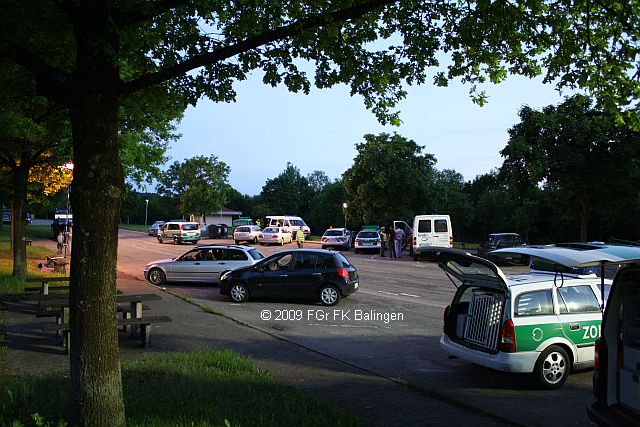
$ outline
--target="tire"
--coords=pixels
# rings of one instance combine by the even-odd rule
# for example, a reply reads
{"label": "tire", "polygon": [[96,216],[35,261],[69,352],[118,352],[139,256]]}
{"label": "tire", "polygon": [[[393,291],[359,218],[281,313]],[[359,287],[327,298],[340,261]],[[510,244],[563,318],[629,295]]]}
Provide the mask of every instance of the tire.
{"label": "tire", "polygon": [[235,244],[238,245],[240,245],[240,241],[235,240]]}
{"label": "tire", "polygon": [[252,243],[254,244],[254,245],[258,243],[257,237],[254,236]]}
{"label": "tire", "polygon": [[265,243],[260,243],[261,246],[265,246]]}
{"label": "tire", "polygon": [[158,286],[164,286],[166,283],[166,276],[164,272],[159,268],[154,268],[149,271],[148,279],[151,284]]}
{"label": "tire", "polygon": [[163,239],[160,237],[157,238],[158,242],[158,243],[163,244]]}
{"label": "tire", "polygon": [[354,253],[357,254],[359,254],[359,250],[358,249],[354,249]]}
{"label": "tire", "polygon": [[241,303],[246,302],[249,298],[249,292],[247,288],[244,284],[240,283],[234,283],[231,287],[229,293],[233,302],[237,303]]}
{"label": "tire", "polygon": [[283,246],[284,244],[284,239],[281,239],[280,242],[280,246]]}
{"label": "tire", "polygon": [[325,285],[320,289],[319,296],[320,302],[325,306],[334,306],[340,301],[341,297],[339,290],[335,287],[331,285]]}
{"label": "tire", "polygon": [[176,237],[173,238],[174,244],[175,245],[179,245],[180,243],[178,238]]}
{"label": "tire", "polygon": [[555,389],[561,387],[565,382],[571,370],[571,361],[566,350],[560,346],[552,345],[543,351],[536,362],[533,373],[540,386],[545,389]]}
{"label": "tire", "polygon": [[327,248],[325,246],[321,246],[321,249],[324,250]]}

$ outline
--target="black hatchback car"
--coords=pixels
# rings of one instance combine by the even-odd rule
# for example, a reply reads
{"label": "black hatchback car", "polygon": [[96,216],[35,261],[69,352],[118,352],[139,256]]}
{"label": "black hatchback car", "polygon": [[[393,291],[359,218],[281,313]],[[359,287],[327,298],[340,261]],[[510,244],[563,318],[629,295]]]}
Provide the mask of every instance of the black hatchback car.
{"label": "black hatchback car", "polygon": [[251,297],[268,297],[302,299],[314,299],[327,306],[332,306],[338,303],[342,297],[349,295],[358,289],[359,281],[357,270],[341,253],[327,250],[311,249],[281,251],[260,261],[253,266],[238,269],[223,274],[220,279],[220,294],[229,295],[234,302],[241,303],[246,301]]}

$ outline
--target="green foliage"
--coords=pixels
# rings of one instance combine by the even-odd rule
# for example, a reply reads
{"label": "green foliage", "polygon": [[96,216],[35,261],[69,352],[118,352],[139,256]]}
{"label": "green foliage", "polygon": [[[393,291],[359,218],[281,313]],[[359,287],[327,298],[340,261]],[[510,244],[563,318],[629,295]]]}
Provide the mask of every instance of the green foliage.
{"label": "green foliage", "polygon": [[230,188],[227,181],[230,170],[227,165],[212,154],[210,157],[198,156],[186,160],[182,163],[174,162],[161,178],[158,188],[160,194],[178,200],[180,208],[186,214],[204,215],[220,210],[226,202],[226,196]]}
{"label": "green foliage", "polygon": [[[123,386],[126,405],[127,426],[214,426],[235,425],[258,426],[354,426],[359,425],[355,419],[291,388],[275,382],[269,373],[256,367],[252,360],[227,350],[215,350],[190,353],[170,353],[159,356],[150,356],[123,362]],[[66,420],[69,406],[68,387],[64,386],[67,380],[63,374],[5,379],[0,389],[0,424],[4,425],[11,420],[18,421],[18,425],[41,426],[65,425],[63,421],[57,423],[50,420]]]}
{"label": "green foliage", "polygon": [[592,214],[603,216],[611,212],[611,208],[629,209],[629,202],[637,209],[637,198],[632,198],[640,184],[640,133],[632,131],[625,127],[617,126],[615,115],[592,107],[592,101],[584,96],[578,95],[567,99],[558,106],[548,106],[539,111],[524,106],[520,112],[521,121],[509,131],[510,137],[508,144],[501,152],[505,160],[501,171],[506,180],[523,195],[532,191],[540,185],[556,195],[555,205],[566,212],[580,212],[580,237],[583,241],[588,238],[587,223]]}
{"label": "green foliage", "polygon": [[305,177],[301,175],[300,170],[291,163],[287,163],[285,170],[276,177],[272,179],[268,179],[262,189],[260,196],[260,201],[271,209],[270,215],[284,215],[282,214],[297,215],[304,217],[309,211],[309,204],[313,191],[309,184],[309,180]]}
{"label": "green foliage", "polygon": [[435,159],[432,154],[422,154],[423,147],[395,133],[391,135],[384,133],[377,135],[368,134],[364,136],[365,142],[356,144],[357,154],[353,166],[343,174],[343,182],[349,199],[348,217],[364,223],[382,224],[395,219],[412,218],[417,212],[429,212],[433,207],[432,203]]}

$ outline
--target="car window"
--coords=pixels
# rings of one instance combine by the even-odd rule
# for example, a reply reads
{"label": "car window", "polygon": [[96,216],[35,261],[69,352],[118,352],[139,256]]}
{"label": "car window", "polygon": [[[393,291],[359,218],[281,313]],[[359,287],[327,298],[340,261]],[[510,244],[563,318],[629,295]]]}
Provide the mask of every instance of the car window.
{"label": "car window", "polygon": [[329,236],[327,237],[336,236],[342,236],[343,234],[343,232],[339,230],[327,230],[326,232],[325,230],[324,236]]}
{"label": "car window", "polygon": [[194,230],[198,230],[199,228],[199,224],[183,224],[182,227],[183,230],[191,231]]}
{"label": "car window", "polygon": [[431,232],[431,220],[419,220],[418,223],[418,233],[427,233]]}
{"label": "car window", "polygon": [[291,225],[296,226],[306,226],[305,222],[302,220],[292,220],[290,221]]}
{"label": "car window", "polygon": [[448,230],[447,220],[434,220],[434,228],[435,232],[447,232]]}
{"label": "car window", "polygon": [[600,312],[600,306],[590,285],[583,285],[581,286],[564,286],[557,289],[560,312],[564,314],[569,313]]}
{"label": "car window", "polygon": [[259,260],[264,258],[264,256],[262,253],[255,249],[252,249],[248,251],[249,255],[255,260]]}
{"label": "car window", "polygon": [[213,260],[219,261],[224,259],[225,256],[224,249],[216,248],[211,250]]}
{"label": "car window", "polygon": [[237,227],[236,230],[238,232],[249,232],[250,230],[250,228],[248,227],[244,227],[244,226],[242,227]]}
{"label": "car window", "polygon": [[180,225],[178,224],[169,224],[168,229],[169,230],[178,230],[180,229]]}
{"label": "car window", "polygon": [[225,251],[225,255],[224,259],[226,260],[233,261],[241,261],[246,260],[248,259],[247,254],[243,251],[241,250],[229,249]]}
{"label": "car window", "polygon": [[515,316],[532,316],[553,314],[553,304],[550,290],[539,290],[541,291],[526,292],[519,295],[517,297],[515,305]]}
{"label": "car window", "polygon": [[181,261],[196,261],[204,259],[203,257],[206,255],[205,251],[199,250],[196,249],[188,252],[182,255],[178,260]]}
{"label": "car window", "polygon": [[323,266],[324,268],[341,267],[347,268],[352,266],[346,257],[339,253],[335,253],[335,262],[334,260],[334,256],[327,256]]}
{"label": "car window", "polygon": [[266,228],[262,231],[265,233],[278,233],[279,231],[279,229],[278,228],[270,227],[268,228]]}
{"label": "car window", "polygon": [[317,261],[317,255],[312,253],[300,253],[296,255],[294,266],[294,270],[302,270],[315,269]]}
{"label": "car window", "polygon": [[357,237],[362,238],[378,238],[379,236],[380,235],[376,232],[373,232],[369,231],[367,232],[360,232]]}
{"label": "car window", "polygon": [[262,267],[268,271],[285,271],[289,270],[290,265],[292,258],[292,254],[286,254],[284,255],[270,258]]}

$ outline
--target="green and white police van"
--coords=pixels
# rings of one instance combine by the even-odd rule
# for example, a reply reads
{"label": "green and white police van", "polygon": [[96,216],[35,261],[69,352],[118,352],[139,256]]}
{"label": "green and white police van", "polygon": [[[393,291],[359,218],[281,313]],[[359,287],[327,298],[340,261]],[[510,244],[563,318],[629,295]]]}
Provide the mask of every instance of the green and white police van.
{"label": "green and white police van", "polygon": [[532,373],[542,387],[550,389],[562,386],[571,371],[592,367],[594,360],[594,341],[599,338],[602,318],[601,308],[611,286],[611,281],[601,279],[589,268],[568,268],[562,262],[570,263],[566,258],[567,254],[578,253],[579,249],[560,247],[547,247],[543,249],[528,247],[501,250],[532,256],[531,270],[527,273],[507,276],[492,262],[460,250],[445,248],[434,248],[431,256],[437,260],[441,269],[461,282],[450,305],[445,309],[443,332],[440,341],[441,348],[450,355],[499,371],[518,373]]}

